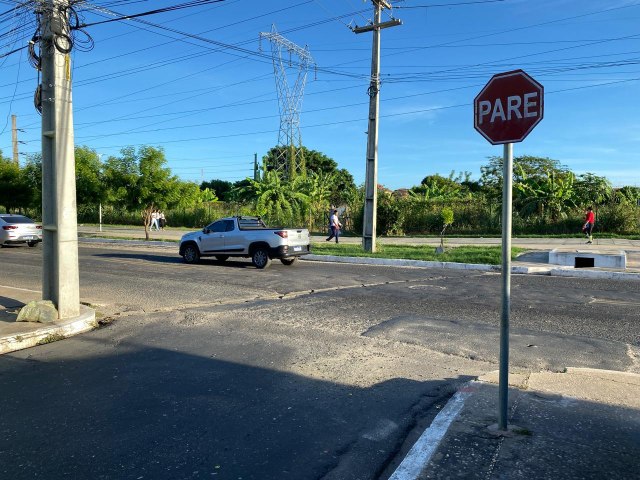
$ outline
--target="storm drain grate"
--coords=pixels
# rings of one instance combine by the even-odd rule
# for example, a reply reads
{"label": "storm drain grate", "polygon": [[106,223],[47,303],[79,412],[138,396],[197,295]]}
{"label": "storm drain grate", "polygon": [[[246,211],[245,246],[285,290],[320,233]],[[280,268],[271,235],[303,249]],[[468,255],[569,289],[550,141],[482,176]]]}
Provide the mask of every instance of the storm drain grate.
{"label": "storm drain grate", "polygon": [[574,267],[577,268],[587,268],[596,266],[594,264],[595,260],[594,258],[582,257],[575,257],[575,263]]}

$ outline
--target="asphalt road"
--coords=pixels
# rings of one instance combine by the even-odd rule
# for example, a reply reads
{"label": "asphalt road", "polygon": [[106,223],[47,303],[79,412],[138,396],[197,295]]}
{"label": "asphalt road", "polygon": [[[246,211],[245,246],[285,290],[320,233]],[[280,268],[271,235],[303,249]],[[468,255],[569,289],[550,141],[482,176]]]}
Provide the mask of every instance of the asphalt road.
{"label": "asphalt road", "polygon": [[[289,267],[276,262],[267,270],[256,270],[246,259],[185,265],[172,249],[80,247],[81,299],[97,308],[104,327],[77,337],[0,357],[0,478],[188,479],[193,478],[250,479],[383,479],[457,386],[475,376],[497,368],[500,303],[500,275],[476,272],[304,262]],[[555,277],[516,276],[512,277],[511,369],[556,370],[575,365],[639,372],[628,351],[640,347],[640,323],[637,316],[640,283]],[[3,281],[20,288],[40,288],[40,249],[11,248],[0,251]]]}

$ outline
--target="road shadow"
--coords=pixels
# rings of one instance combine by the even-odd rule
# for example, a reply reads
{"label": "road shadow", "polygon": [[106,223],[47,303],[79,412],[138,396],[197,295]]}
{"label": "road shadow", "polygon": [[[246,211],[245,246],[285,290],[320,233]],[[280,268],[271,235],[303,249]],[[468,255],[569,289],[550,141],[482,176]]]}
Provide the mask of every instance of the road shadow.
{"label": "road shadow", "polygon": [[0,308],[20,308],[22,307],[26,304],[12,297],[0,296]]}
{"label": "road shadow", "polygon": [[[92,255],[96,257],[109,258],[130,259],[141,260],[158,263],[171,264],[186,264],[181,257],[177,256],[173,257],[150,253],[101,253]],[[230,258],[224,261],[220,261],[213,257],[205,257],[200,259],[198,264],[222,266],[229,268],[234,268],[238,269],[251,268],[255,269],[250,260],[241,257],[235,258]],[[281,264],[281,262],[274,260],[273,264]]]}
{"label": "road shadow", "polygon": [[18,311],[26,304],[16,299],[10,297],[0,296],[0,322],[15,323],[17,316]]}
{"label": "road shadow", "polygon": [[[276,365],[288,362],[293,352],[282,344],[247,345],[221,340],[214,348],[203,335],[185,347],[184,338],[170,339],[165,335],[148,339],[147,346],[127,340],[113,344],[107,328],[63,342],[38,347],[29,351],[3,355],[0,364],[0,432],[0,477],[14,480],[38,478],[175,479],[330,479],[338,480],[375,479],[395,455],[419,417],[437,409],[453,392],[453,387],[469,380],[466,376],[421,382],[398,378],[363,388],[251,365],[256,363]],[[199,355],[176,351],[179,344],[181,349],[199,349]]]}
{"label": "road shadow", "polygon": [[163,263],[174,264],[183,263],[182,258],[177,256],[169,256],[150,253],[101,253],[97,254],[92,254],[92,256],[102,258],[130,259],[141,260],[158,263]]}

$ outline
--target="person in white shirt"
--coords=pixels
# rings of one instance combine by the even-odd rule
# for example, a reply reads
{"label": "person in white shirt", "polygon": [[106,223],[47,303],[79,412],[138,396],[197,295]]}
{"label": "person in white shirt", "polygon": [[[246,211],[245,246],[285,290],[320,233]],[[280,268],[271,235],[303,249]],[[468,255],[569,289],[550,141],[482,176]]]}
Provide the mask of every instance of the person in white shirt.
{"label": "person in white shirt", "polygon": [[330,227],[331,231],[330,236],[325,240],[330,242],[335,236],[335,242],[339,244],[339,237],[340,229],[342,225],[339,220],[338,215],[338,210],[334,209],[332,214],[330,218]]}
{"label": "person in white shirt", "polygon": [[150,231],[154,231],[154,226],[156,231],[159,230],[159,226],[158,222],[159,218],[158,211],[157,209],[154,209],[151,215],[151,220]]}

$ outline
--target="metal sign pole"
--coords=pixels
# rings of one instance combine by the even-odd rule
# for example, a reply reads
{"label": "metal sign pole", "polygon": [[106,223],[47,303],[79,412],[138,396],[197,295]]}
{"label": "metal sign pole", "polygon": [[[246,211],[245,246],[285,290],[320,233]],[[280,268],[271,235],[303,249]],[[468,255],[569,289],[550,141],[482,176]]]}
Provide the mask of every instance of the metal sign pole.
{"label": "metal sign pole", "polygon": [[544,108],[544,87],[523,71],[519,69],[494,75],[474,99],[474,128],[493,145],[504,144],[503,167],[502,229],[502,311],[500,325],[499,392],[498,428],[504,432],[507,428],[509,348],[509,335],[511,267],[512,196],[513,170],[513,143],[522,141],[543,118]]}
{"label": "metal sign pole", "polygon": [[509,342],[509,332],[511,276],[511,243],[512,221],[512,182],[513,160],[513,143],[504,143],[503,168],[502,224],[502,311],[500,327],[499,392],[499,419],[498,424],[499,430],[507,430],[508,388]]}

